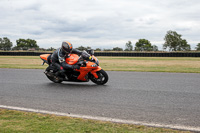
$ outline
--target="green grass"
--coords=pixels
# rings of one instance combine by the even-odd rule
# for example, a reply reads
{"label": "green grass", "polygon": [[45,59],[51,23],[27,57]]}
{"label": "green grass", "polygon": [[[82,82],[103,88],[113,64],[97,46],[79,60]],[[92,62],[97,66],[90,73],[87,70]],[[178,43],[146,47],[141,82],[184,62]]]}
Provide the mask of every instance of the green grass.
{"label": "green grass", "polygon": [[176,57],[100,57],[99,59],[102,67],[106,70],[125,71],[131,71],[150,72],[167,72],[186,73],[200,73],[200,58],[194,58]]}
{"label": "green grass", "polygon": [[164,60],[167,61],[165,60],[170,61],[174,61],[172,60],[179,61],[188,61],[186,60],[200,61],[200,59],[197,57],[99,57],[99,59],[103,59],[108,60],[112,59],[113,60],[147,60],[158,61],[162,61]]}
{"label": "green grass", "polygon": [[[200,73],[200,57],[98,57],[99,61],[100,61],[100,65],[104,70],[115,71],[129,71],[148,72],[166,72],[187,73]],[[40,56],[0,56],[0,68],[7,68],[28,69],[45,69],[48,65],[42,66],[41,67],[42,61],[39,57]]]}
{"label": "green grass", "polygon": [[182,133],[186,133],[186,131],[181,131],[169,129],[148,127],[139,125],[122,124],[107,122],[99,121],[84,119],[76,118],[72,118],[68,117],[51,115],[34,113],[28,112],[16,111],[12,110],[0,109],[0,132],[3,133],[27,133],[31,132],[36,133],[53,133],[57,132],[62,133],[130,133]]}

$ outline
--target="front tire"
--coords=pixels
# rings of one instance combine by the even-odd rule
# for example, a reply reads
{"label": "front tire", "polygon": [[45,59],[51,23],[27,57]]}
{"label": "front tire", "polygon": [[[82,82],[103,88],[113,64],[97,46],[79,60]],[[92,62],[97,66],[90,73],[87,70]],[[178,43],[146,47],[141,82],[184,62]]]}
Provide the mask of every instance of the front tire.
{"label": "front tire", "polygon": [[108,79],[108,76],[106,72],[102,69],[101,70],[96,72],[98,76],[98,78],[95,78],[91,73],[90,77],[91,81],[97,84],[98,85],[105,85],[103,84],[107,83]]}

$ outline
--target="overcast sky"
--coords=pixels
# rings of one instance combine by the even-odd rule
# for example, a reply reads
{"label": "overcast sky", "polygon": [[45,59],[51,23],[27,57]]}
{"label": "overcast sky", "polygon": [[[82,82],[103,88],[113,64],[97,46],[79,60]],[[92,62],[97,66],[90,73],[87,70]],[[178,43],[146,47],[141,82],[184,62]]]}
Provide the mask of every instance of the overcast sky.
{"label": "overcast sky", "polygon": [[157,45],[161,51],[164,41],[164,37],[169,30],[175,31],[179,34],[181,34],[183,39],[186,39],[193,49],[200,41],[200,0],[0,0],[0,38],[7,37],[16,45],[16,40],[20,38],[28,39],[28,38],[36,40],[39,46],[45,48],[53,47],[56,48],[60,47],[62,41],[70,41],[75,47],[84,46],[89,46],[93,48],[109,48],[118,47],[125,48],[125,42],[132,41],[134,47],[138,39],[148,39],[153,45]]}

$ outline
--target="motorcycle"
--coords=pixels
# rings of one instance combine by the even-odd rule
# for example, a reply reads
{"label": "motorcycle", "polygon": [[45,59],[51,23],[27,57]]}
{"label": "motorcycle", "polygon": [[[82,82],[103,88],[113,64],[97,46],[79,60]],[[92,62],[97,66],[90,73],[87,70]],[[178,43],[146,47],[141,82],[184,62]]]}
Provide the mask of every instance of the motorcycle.
{"label": "motorcycle", "polygon": [[[59,73],[59,71],[56,67],[52,65],[51,60],[51,54],[44,54],[40,55],[40,57],[43,61],[43,66],[45,63],[49,65],[48,66],[44,72],[48,79],[54,82],[55,83],[60,83],[64,81],[83,82],[89,82],[90,80],[98,85],[104,85],[108,80],[108,76],[106,72],[99,66],[99,60],[94,55],[94,51],[92,50],[87,51],[89,52],[83,51],[81,55],[79,56],[76,54],[70,54],[70,56],[64,61],[70,65],[74,65],[76,64],[80,66],[80,69],[70,70],[68,70],[64,73]],[[87,58],[91,55],[92,59]]]}

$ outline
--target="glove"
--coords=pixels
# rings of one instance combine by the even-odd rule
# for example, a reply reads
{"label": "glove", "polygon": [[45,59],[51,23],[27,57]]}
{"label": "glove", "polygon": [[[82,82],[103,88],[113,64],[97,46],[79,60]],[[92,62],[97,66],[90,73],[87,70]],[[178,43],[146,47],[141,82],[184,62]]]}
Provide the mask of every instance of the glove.
{"label": "glove", "polygon": [[95,60],[91,55],[88,59],[91,61],[95,61]]}
{"label": "glove", "polygon": [[80,66],[78,65],[73,65],[72,68],[75,69],[80,69]]}
{"label": "glove", "polygon": [[91,60],[92,60],[92,56],[89,56],[88,59]]}

